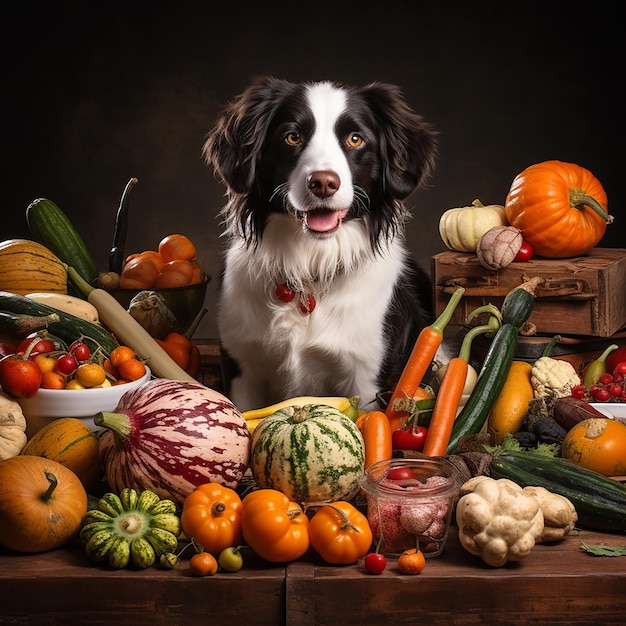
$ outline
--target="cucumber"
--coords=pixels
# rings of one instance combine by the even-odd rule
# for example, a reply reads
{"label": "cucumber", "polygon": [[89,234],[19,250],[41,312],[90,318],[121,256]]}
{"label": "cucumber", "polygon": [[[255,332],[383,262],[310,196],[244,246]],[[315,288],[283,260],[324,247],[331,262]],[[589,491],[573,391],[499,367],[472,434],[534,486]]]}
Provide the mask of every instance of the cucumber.
{"label": "cucumber", "polygon": [[72,266],[88,283],[95,285],[99,274],[97,267],[86,246],[84,241],[67,216],[54,202],[45,198],[40,198],[33,201],[26,209],[26,217],[29,228],[34,238],[49,249],[60,259],[68,265]]}
{"label": "cucumber", "polygon": [[494,456],[489,469],[490,476],[495,479],[504,478],[510,479],[521,486],[540,486],[569,499],[576,509],[578,516],[578,524],[589,529],[610,532],[626,532],[626,487],[617,481],[596,472],[589,470],[563,458],[546,456],[535,452],[521,451],[506,451]]}
{"label": "cucumber", "polygon": [[511,324],[504,324],[497,332],[492,341],[475,386],[470,396],[455,420],[446,452],[449,454],[455,451],[462,437],[479,433],[503,387],[516,352],[518,328]]}
{"label": "cucumber", "polygon": [[496,333],[485,358],[475,386],[466,403],[455,420],[446,453],[450,454],[455,451],[462,437],[479,433],[485,422],[503,387],[516,353],[518,329],[531,315],[534,304],[534,289],[539,279],[533,279],[513,289],[505,297],[501,310],[503,323]]}
{"label": "cucumber", "polygon": [[48,316],[53,313],[59,316],[60,322],[53,321],[48,324],[48,331],[69,344],[83,336],[83,340],[87,343],[92,351],[99,346],[108,354],[120,345],[114,336],[101,326],[89,322],[83,318],[72,315],[60,310],[38,302],[27,297],[8,292],[0,291],[0,311],[17,314],[36,316]]}

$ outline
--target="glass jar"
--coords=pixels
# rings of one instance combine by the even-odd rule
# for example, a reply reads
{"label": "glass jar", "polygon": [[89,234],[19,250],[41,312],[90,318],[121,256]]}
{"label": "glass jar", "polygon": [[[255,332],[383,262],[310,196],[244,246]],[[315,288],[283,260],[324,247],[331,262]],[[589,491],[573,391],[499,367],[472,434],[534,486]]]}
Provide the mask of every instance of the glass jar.
{"label": "glass jar", "polygon": [[398,556],[405,550],[418,547],[427,558],[441,554],[447,537],[455,499],[463,482],[461,474],[453,464],[443,457],[425,457],[413,459],[393,459],[377,462],[368,468],[362,480],[362,487],[366,494],[368,519],[374,536],[374,545],[380,544],[380,551],[389,556]]}

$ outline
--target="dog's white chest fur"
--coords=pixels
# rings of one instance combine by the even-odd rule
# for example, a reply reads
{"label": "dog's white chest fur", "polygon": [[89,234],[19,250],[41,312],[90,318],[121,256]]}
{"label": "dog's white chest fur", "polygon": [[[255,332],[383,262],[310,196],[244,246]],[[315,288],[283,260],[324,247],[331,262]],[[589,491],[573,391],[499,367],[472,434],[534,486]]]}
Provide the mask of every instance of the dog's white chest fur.
{"label": "dog's white chest fur", "polygon": [[262,252],[253,254],[241,247],[231,248],[227,254],[225,279],[219,306],[219,327],[220,337],[230,353],[240,364],[242,375],[233,381],[232,394],[241,410],[264,406],[282,398],[304,395],[360,395],[363,405],[374,401],[378,389],[376,380],[385,350],[385,335],[384,320],[398,274],[404,270],[405,254],[401,246],[393,246],[385,256],[367,261],[359,268],[347,274],[338,274],[328,284],[321,280],[306,291],[315,297],[316,307],[309,315],[301,311],[297,296],[292,302],[282,302],[274,291],[281,278],[268,276],[267,261]]}

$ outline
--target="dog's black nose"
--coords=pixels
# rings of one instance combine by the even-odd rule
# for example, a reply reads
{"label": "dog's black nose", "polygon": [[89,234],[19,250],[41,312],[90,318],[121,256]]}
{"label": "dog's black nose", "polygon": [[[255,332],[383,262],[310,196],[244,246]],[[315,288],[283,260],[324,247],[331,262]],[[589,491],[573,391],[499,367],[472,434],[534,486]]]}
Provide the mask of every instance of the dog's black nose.
{"label": "dog's black nose", "polygon": [[331,196],[336,193],[340,186],[340,178],[336,172],[329,170],[323,170],[314,172],[310,175],[307,181],[307,186],[315,196],[322,198]]}

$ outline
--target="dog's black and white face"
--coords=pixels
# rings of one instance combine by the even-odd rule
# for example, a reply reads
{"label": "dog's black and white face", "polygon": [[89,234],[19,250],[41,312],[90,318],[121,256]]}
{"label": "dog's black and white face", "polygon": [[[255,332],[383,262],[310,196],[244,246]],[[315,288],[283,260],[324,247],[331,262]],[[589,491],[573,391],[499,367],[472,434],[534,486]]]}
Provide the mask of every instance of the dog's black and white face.
{"label": "dog's black and white face", "polygon": [[[284,377],[274,395],[340,395],[369,394],[384,377],[381,370],[402,359],[406,346],[397,352],[399,336],[406,345],[414,336],[412,321],[404,320],[404,329],[395,328],[396,319],[419,308],[418,324],[427,319],[422,305],[431,295],[406,293],[398,303],[400,287],[416,281],[404,244],[404,226],[410,215],[403,202],[433,171],[436,151],[434,131],[405,101],[397,87],[377,82],[360,88],[332,82],[295,83],[273,78],[263,78],[248,88],[227,106],[204,146],[205,156],[227,188],[228,201],[222,212],[228,245],[220,307],[220,333],[224,348],[238,360],[246,386],[260,388],[259,374],[251,375],[252,361],[262,356]],[[345,364],[331,366],[327,380],[318,381],[319,373],[297,371],[307,350],[312,354],[309,369],[320,366],[318,355],[326,350],[330,362],[339,362],[320,324],[350,325],[349,297],[354,305],[373,309],[360,330],[372,339],[375,353],[369,374],[336,370],[350,368]],[[277,284],[286,282],[294,291],[315,296],[316,308],[307,322],[293,307],[288,309],[276,302],[274,291]],[[342,386],[360,384],[368,389],[344,390]],[[260,393],[245,391],[250,404]],[[311,381],[309,388],[303,388],[307,375]],[[371,307],[372,296],[381,302]],[[248,306],[249,312],[234,309]]]}

